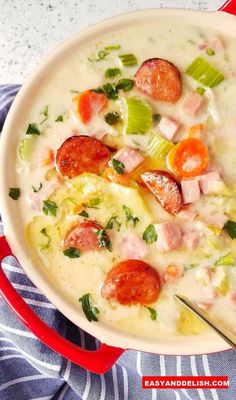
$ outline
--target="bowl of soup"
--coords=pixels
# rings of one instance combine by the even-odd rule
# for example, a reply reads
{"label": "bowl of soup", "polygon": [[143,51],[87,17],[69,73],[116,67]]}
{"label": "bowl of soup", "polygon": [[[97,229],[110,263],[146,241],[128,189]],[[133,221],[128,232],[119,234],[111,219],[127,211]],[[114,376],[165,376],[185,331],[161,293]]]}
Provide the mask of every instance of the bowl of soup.
{"label": "bowl of soup", "polygon": [[19,92],[7,118],[1,138],[0,200],[6,238],[13,252],[29,277],[64,315],[77,325],[109,346],[166,354],[197,354],[226,350],[227,345],[174,299],[174,294],[182,294],[210,314],[232,334],[236,334],[236,169],[236,119],[234,101],[236,94],[235,18],[225,13],[155,9],[126,14],[89,28],[75,36],[46,59]]}

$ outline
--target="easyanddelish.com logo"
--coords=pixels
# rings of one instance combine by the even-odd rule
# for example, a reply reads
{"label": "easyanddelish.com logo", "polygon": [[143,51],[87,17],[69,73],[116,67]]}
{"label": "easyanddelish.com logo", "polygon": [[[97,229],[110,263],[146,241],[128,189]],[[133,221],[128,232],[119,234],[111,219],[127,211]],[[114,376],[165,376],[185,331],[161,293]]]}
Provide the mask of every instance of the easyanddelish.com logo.
{"label": "easyanddelish.com logo", "polygon": [[180,376],[182,377],[176,376],[170,376],[166,377],[160,376],[142,376],[142,388],[145,389],[179,389],[183,388],[194,389],[229,389],[229,381],[228,376]]}

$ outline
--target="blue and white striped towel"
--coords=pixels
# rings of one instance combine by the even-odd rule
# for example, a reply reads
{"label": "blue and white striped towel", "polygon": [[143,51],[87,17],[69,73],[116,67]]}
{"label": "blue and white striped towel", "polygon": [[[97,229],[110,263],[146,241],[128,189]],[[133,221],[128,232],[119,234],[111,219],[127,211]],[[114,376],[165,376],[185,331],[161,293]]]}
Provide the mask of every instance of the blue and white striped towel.
{"label": "blue and white striped towel", "polygon": [[[100,376],[89,372],[69,362],[46,347],[39,341],[22,325],[4,302],[0,299],[0,400],[7,400],[88,400],[220,400],[236,400],[236,353],[232,350],[211,355],[191,356],[162,356],[132,351],[125,352],[109,372]],[[84,348],[95,349],[99,344],[96,340],[71,323],[61,314],[54,307],[29,280],[21,267],[12,256],[4,260],[4,269],[13,285],[25,300],[44,321],[65,337]],[[225,390],[141,390],[141,375],[228,375],[230,380],[230,388]],[[5,85],[0,87],[0,131],[9,108],[19,88],[19,85]],[[3,229],[0,225],[0,235]]]}

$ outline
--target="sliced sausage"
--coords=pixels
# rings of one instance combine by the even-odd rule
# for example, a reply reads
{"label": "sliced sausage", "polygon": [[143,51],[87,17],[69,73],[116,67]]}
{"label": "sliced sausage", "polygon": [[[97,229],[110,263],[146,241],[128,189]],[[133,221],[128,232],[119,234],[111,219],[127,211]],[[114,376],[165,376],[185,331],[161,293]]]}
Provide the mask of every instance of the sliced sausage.
{"label": "sliced sausage", "polygon": [[180,74],[179,70],[171,63],[169,61],[157,58],[153,58],[145,61],[136,73],[134,77],[134,81],[137,88],[143,92],[151,96],[153,99],[167,102],[174,103],[181,97],[182,88]]}
{"label": "sliced sausage", "polygon": [[143,181],[148,188],[154,195],[160,203],[165,210],[170,213],[175,215],[179,213],[182,207],[183,201],[181,191],[179,186],[175,179],[168,173],[169,172],[156,170],[154,171],[148,171],[142,174],[141,177]]}
{"label": "sliced sausage", "polygon": [[102,248],[100,245],[98,238],[96,234],[98,230],[102,230],[103,229],[98,223],[94,221],[89,220],[77,224],[70,229],[67,233],[64,240],[64,248],[66,249],[71,247],[75,247],[78,250],[82,252],[92,250],[98,250]]}
{"label": "sliced sausage", "polygon": [[90,172],[95,174],[100,173],[103,168],[107,163],[110,158],[110,153],[107,147],[100,141],[92,137],[86,136],[73,136],[68,138],[57,151],[56,158],[56,164],[57,168],[61,174],[70,178],[77,176],[84,172]]}
{"label": "sliced sausage", "polygon": [[115,300],[124,305],[137,304],[150,304],[156,301],[160,293],[160,281],[158,273],[155,269],[145,262],[138,260],[128,260],[120,263],[113,267],[107,276],[102,288],[102,296],[107,299]]}

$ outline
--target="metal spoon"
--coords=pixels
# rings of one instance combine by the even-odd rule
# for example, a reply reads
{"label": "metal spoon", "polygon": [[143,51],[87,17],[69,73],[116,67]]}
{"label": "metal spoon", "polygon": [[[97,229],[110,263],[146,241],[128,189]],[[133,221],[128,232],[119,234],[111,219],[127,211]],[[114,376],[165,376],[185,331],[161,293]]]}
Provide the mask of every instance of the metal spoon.
{"label": "metal spoon", "polygon": [[197,306],[190,301],[189,299],[184,296],[180,295],[175,295],[175,298],[193,312],[196,316],[202,320],[207,324],[219,335],[235,350],[236,350],[236,337],[228,332],[227,330],[222,327],[219,323],[215,322],[213,318]]}

